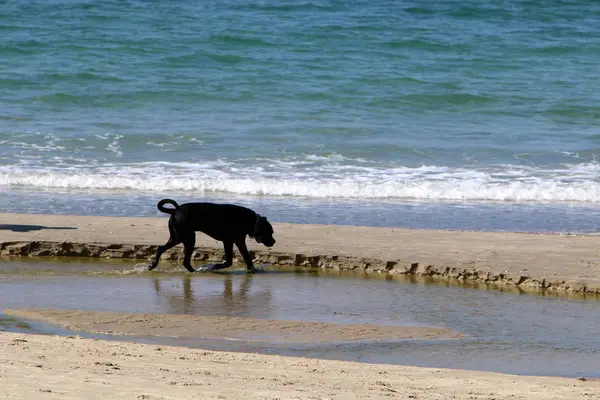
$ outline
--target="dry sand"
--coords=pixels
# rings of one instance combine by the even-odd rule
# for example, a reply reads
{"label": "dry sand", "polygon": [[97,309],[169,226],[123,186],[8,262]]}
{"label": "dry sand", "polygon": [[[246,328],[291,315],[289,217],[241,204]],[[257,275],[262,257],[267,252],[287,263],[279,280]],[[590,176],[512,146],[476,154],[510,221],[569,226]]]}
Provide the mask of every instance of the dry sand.
{"label": "dry sand", "polygon": [[442,339],[461,338],[461,334],[441,328],[427,327],[382,326],[366,324],[338,324],[302,321],[267,320],[247,318],[195,316],[189,315],[95,312],[76,310],[28,309],[4,309],[2,313],[15,317],[46,322],[63,326],[71,330],[113,334],[173,337],[192,337],[223,338],[243,340],[264,340],[286,342],[305,343],[341,341],[401,339]]}
{"label": "dry sand", "polygon": [[239,353],[207,351],[175,347],[49,336],[0,333],[0,398],[33,400],[54,399],[121,399],[173,400],[196,399],[384,399],[390,398],[428,400],[461,399],[513,400],[600,399],[600,382],[565,378],[512,376],[493,373],[382,365]]}

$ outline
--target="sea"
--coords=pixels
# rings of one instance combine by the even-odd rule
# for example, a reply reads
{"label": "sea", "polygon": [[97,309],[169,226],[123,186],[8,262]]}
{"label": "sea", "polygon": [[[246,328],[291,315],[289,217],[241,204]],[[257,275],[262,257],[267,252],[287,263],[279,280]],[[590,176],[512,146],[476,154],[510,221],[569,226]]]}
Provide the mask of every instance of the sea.
{"label": "sea", "polygon": [[0,0],[0,212],[126,216],[160,216],[156,204],[161,198],[243,204],[278,222],[379,226],[432,229],[541,232],[594,234],[600,230],[600,3],[594,0],[204,0],[200,1],[132,0]]}

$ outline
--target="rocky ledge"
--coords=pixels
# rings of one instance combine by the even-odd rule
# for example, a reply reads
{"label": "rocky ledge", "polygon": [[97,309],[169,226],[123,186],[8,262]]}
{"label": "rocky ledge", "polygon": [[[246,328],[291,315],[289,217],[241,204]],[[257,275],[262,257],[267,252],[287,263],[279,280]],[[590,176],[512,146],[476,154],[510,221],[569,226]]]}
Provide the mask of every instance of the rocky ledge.
{"label": "rocky ledge", "polygon": [[[590,286],[583,282],[570,282],[523,275],[514,275],[453,266],[444,266],[424,265],[417,262],[410,262],[330,255],[313,255],[286,253],[267,251],[249,251],[257,264],[268,264],[285,267],[317,268],[326,269],[363,271],[367,273],[382,273],[392,275],[401,275],[426,278],[430,280],[462,284],[477,287],[517,290],[521,292],[532,292],[548,294],[565,294],[569,293],[585,295],[600,296],[600,287]],[[140,259],[148,260],[153,257],[157,249],[157,245],[139,245],[38,241],[12,241],[8,242],[0,242],[0,256],[55,257],[78,257]],[[222,249],[207,247],[197,247],[194,255],[193,260],[212,262],[220,262],[224,256]],[[176,248],[164,253],[162,260],[180,260],[183,256],[181,249]],[[236,258],[235,262],[242,261]]]}

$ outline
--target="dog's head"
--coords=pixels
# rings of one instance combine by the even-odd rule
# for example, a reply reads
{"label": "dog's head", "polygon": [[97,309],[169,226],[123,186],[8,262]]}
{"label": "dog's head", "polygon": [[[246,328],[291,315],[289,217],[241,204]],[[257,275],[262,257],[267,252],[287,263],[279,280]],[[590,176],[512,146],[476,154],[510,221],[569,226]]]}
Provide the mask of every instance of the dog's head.
{"label": "dog's head", "polygon": [[271,224],[268,221],[266,217],[261,216],[257,213],[256,221],[253,234],[251,235],[257,243],[261,243],[268,247],[272,247],[276,242],[273,236],[274,231]]}

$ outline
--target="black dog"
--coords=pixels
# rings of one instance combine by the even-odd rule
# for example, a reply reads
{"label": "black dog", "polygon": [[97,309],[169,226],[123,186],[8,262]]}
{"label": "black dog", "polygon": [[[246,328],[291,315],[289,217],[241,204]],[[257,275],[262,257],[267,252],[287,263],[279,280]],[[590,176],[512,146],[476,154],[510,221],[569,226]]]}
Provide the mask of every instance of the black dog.
{"label": "black dog", "polygon": [[[224,263],[207,265],[203,270],[215,270],[231,267],[233,258],[233,247],[235,243],[243,258],[249,271],[255,271],[252,260],[248,252],[245,241],[247,235],[268,247],[272,247],[276,242],[273,236],[273,228],[266,218],[245,207],[227,204],[201,203],[189,203],[178,205],[174,200],[164,199],[158,202],[157,206],[160,211],[171,215],[168,223],[170,235],[168,242],[158,248],[153,262],[148,266],[148,270],[152,270],[157,267],[160,257],[164,252],[180,243],[184,244],[184,267],[191,272],[196,272],[190,263],[195,244],[195,232],[200,231],[223,243],[226,258]],[[165,208],[164,204],[172,204],[175,208]]]}

